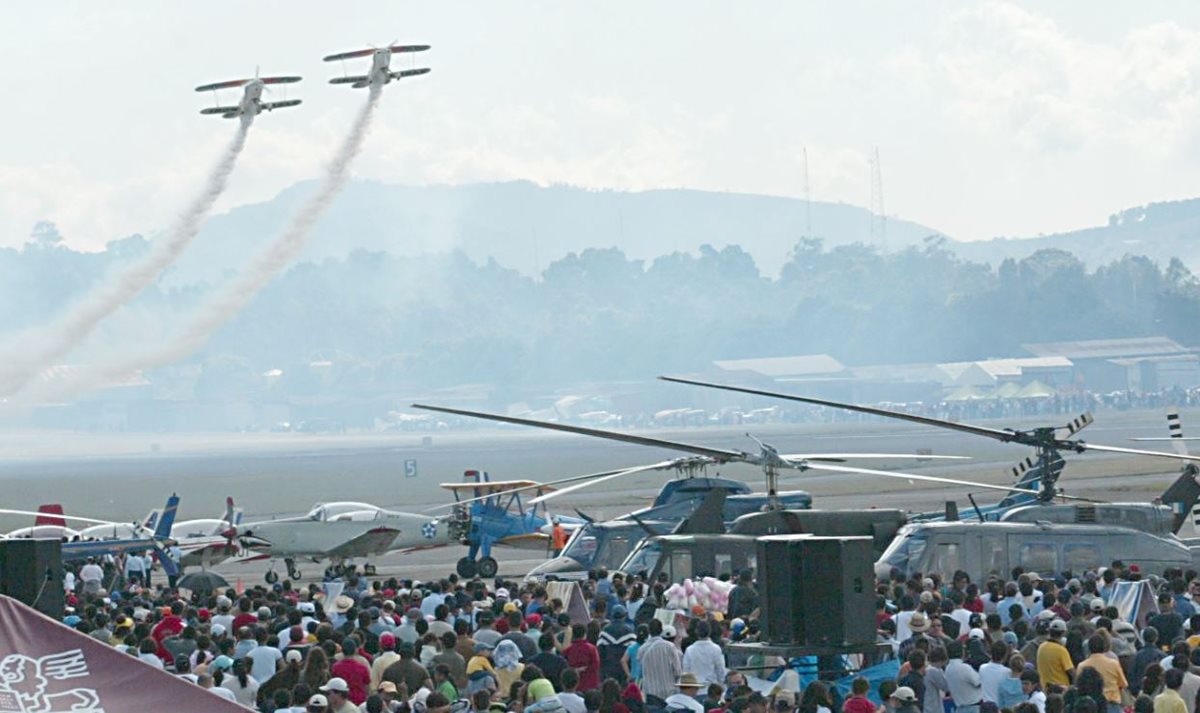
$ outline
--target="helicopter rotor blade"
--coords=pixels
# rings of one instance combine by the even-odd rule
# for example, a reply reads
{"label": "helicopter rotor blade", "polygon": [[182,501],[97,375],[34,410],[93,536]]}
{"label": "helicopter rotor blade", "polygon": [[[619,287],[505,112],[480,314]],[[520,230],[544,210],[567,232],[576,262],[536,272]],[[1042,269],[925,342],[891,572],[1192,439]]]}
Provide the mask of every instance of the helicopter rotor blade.
{"label": "helicopter rotor blade", "polygon": [[1082,441],[1063,441],[1061,446],[1082,452],[1090,450],[1096,451],[1169,458],[1177,460],[1200,461],[1200,456],[1166,452],[1099,445],[1089,443]]}
{"label": "helicopter rotor blade", "polygon": [[[52,517],[64,520],[103,525],[122,526],[127,524],[106,520],[60,514],[55,513]],[[44,516],[48,513],[41,512],[13,509],[0,509],[0,514],[39,516]]]}
{"label": "helicopter rotor blade", "polygon": [[[794,465],[800,469],[806,469],[861,475],[881,476],[895,479],[918,480],[922,481],[987,489],[1038,496],[1040,491],[1022,488],[989,484],[963,480],[898,472],[877,470],[825,464],[804,463]],[[1056,495],[1067,499],[1082,500],[1086,499],[1072,496]]]}
{"label": "helicopter rotor blade", "polygon": [[799,396],[791,394],[668,376],[658,376],[660,380],[771,398],[775,398],[854,411],[889,418],[899,419],[921,424],[951,429],[997,439],[1006,442],[1014,440],[1018,434],[1012,431],[979,426],[856,404]]}
{"label": "helicopter rotor blade", "polygon": [[598,478],[582,482],[538,496],[528,501],[532,505],[543,503],[553,498],[617,478],[642,472],[671,468],[680,465],[679,460],[672,460],[630,468]]}
{"label": "helicopter rotor blade", "polygon": [[[837,408],[955,430],[993,438],[1005,442],[1015,442],[1039,446],[1039,441],[1034,441],[1030,433],[1008,429],[996,429],[861,405],[800,396],[790,394],[660,375],[659,380],[705,387]],[[1079,440],[1055,439],[1053,444],[1056,448],[1081,452],[1089,450],[1200,461],[1200,456],[1181,455],[1172,453],[1096,445]]]}
{"label": "helicopter rotor blade", "polygon": [[927,460],[971,460],[970,456],[938,455],[929,455],[889,453],[820,453],[816,454],[793,454],[781,455],[780,457],[789,460],[800,460],[830,462],[841,462],[854,459],[904,459]]}
{"label": "helicopter rotor blade", "polygon": [[741,451],[711,448],[685,443],[616,432],[502,415],[414,403],[413,408],[489,420],[518,425],[532,426],[540,428],[596,437],[623,442],[674,450],[712,458],[719,462],[740,461],[746,458],[747,454]]}

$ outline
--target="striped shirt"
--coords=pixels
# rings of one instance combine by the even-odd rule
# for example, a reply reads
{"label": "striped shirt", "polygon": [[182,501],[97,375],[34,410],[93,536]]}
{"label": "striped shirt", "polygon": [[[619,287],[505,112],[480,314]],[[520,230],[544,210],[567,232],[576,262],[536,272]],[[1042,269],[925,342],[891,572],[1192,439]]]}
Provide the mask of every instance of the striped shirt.
{"label": "striped shirt", "polygon": [[655,696],[664,700],[677,691],[677,682],[682,672],[682,654],[674,643],[654,636],[639,648],[638,659],[642,669],[642,689],[646,694]]}

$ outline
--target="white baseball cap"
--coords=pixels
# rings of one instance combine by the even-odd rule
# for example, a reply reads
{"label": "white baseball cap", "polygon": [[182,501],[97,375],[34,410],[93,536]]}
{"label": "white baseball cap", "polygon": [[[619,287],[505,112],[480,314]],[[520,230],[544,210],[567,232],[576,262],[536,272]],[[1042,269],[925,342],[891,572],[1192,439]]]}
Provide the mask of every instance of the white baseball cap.
{"label": "white baseball cap", "polygon": [[916,695],[914,690],[910,687],[904,686],[899,686],[892,695],[893,697],[902,702],[912,702],[916,700]]}
{"label": "white baseball cap", "polygon": [[317,689],[324,692],[336,692],[347,693],[349,690],[347,682],[343,678],[337,677],[333,677],[323,686]]}

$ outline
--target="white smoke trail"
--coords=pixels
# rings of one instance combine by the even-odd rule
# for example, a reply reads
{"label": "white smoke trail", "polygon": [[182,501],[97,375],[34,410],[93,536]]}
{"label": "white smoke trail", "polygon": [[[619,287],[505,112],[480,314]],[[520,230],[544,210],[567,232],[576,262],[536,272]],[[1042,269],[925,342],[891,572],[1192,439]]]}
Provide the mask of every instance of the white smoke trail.
{"label": "white smoke trail", "polygon": [[257,292],[289,264],[305,246],[314,226],[346,183],[352,162],[361,149],[381,94],[381,87],[373,84],[368,98],[327,168],[317,192],[307,200],[293,216],[283,233],[271,243],[219,293],[202,303],[175,336],[163,345],[134,355],[100,364],[57,388],[51,387],[52,394],[38,394],[60,398],[75,395],[109,383],[141,369],[151,369],[177,362],[201,348],[215,331],[244,308]]}
{"label": "white smoke trail", "polygon": [[116,273],[50,325],[15,338],[0,363],[0,394],[10,394],[27,386],[40,370],[52,365],[59,358],[81,344],[95,329],[99,323],[146,288],[162,271],[173,263],[196,236],[204,220],[225,188],[238,158],[244,147],[251,122],[244,121],[207,178],[202,191],[180,216],[165,236],[152,242],[149,254],[134,264]]}

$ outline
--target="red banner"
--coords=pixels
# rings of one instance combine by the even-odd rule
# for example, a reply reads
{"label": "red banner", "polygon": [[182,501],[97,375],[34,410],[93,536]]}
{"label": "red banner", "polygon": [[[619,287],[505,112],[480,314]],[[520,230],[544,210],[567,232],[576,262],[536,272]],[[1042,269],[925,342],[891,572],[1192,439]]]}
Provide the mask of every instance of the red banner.
{"label": "red banner", "polygon": [[155,668],[122,651],[109,646],[53,620],[7,596],[0,596],[0,713],[120,713],[126,711],[170,710],[174,713],[246,712],[244,708],[164,671]]}

